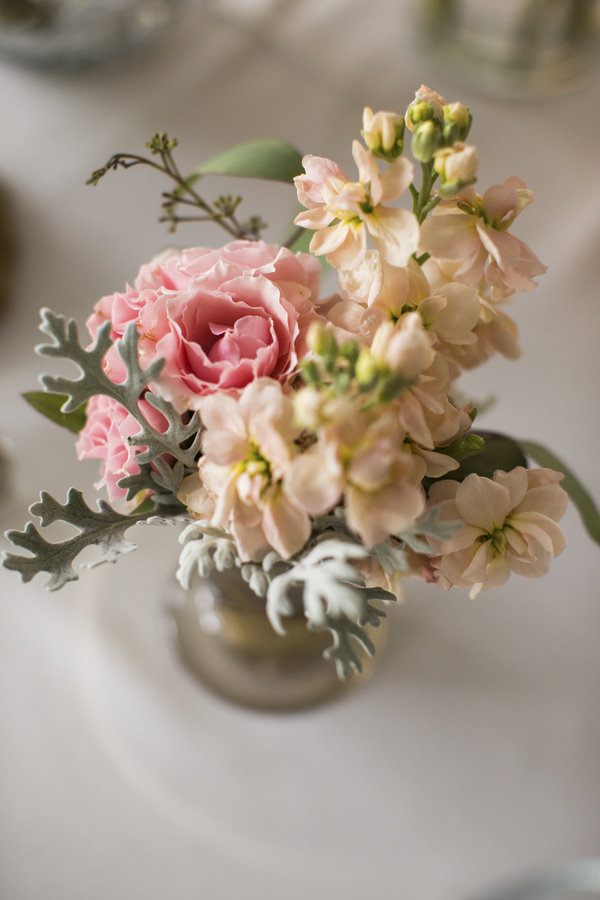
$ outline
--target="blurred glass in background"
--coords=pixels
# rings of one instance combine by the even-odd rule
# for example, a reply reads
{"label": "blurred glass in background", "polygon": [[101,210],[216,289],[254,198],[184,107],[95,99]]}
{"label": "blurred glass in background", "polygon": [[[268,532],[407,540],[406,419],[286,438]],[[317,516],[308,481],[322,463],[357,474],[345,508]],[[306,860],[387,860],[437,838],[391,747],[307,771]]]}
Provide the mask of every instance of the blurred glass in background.
{"label": "blurred glass in background", "polygon": [[591,70],[599,51],[599,8],[597,0],[478,0],[419,0],[419,25],[423,46],[455,75],[488,95],[518,99],[529,99],[563,93],[576,88]]}
{"label": "blurred glass in background", "polygon": [[16,61],[45,68],[78,68],[104,60],[143,45],[157,37],[169,26],[183,6],[184,0],[0,0],[0,53]]}

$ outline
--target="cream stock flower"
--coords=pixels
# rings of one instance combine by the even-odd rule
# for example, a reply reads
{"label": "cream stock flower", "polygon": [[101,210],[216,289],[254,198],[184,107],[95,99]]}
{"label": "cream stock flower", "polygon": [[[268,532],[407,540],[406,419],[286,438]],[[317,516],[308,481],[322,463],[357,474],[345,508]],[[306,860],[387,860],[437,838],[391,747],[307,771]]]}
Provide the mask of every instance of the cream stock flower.
{"label": "cream stock flower", "polygon": [[[295,450],[293,442],[299,431],[293,422],[293,406],[290,398],[283,394],[279,384],[268,378],[259,378],[246,387],[238,398],[224,393],[211,394],[201,400],[200,411],[205,430],[203,437],[203,455],[199,462],[200,479],[216,505],[211,521],[213,525],[230,530],[234,537],[239,555],[243,561],[260,559],[272,547],[284,558],[288,558],[301,548],[310,535],[311,527],[308,515],[286,491],[283,479]],[[206,497],[198,495],[204,510]]]}
{"label": "cream stock flower", "polygon": [[504,584],[511,572],[529,577],[539,577],[547,572],[551,555],[558,556],[566,546],[564,535],[556,523],[565,512],[569,495],[560,487],[563,475],[552,470],[517,467],[510,472],[496,471],[493,480],[472,473],[460,484],[450,480],[435,483],[430,489],[429,504],[440,511],[440,519],[464,522],[451,539],[439,545],[440,555],[434,558],[433,565],[443,586],[472,586],[470,596],[474,597],[482,590]]}
{"label": "cream stock flower", "polygon": [[533,277],[544,273],[547,269],[524,242],[508,233],[508,229],[522,210],[533,201],[533,195],[520,178],[512,177],[505,180],[503,184],[490,187],[482,196],[476,195],[472,187],[462,192],[451,205],[440,204],[421,226],[420,249],[436,258],[460,261],[454,279],[475,287],[484,277],[489,284],[508,291],[529,291],[536,287]]}
{"label": "cream stock flower", "polygon": [[321,515],[333,509],[343,498],[348,524],[370,548],[390,535],[401,532],[412,524],[424,509],[424,495],[420,483],[425,473],[425,464],[411,453],[403,444],[404,437],[393,409],[381,414],[362,412],[356,408],[354,416],[326,425],[319,430],[317,444],[292,460],[285,477],[286,490],[312,515]]}
{"label": "cream stock flower", "polygon": [[294,221],[300,226],[315,230],[310,245],[311,252],[317,255],[325,255],[329,263],[337,269],[346,270],[353,268],[364,258],[367,247],[367,231],[385,260],[394,265],[403,266],[417,249],[419,237],[419,224],[412,212],[383,205],[397,199],[407,190],[413,179],[413,164],[404,158],[398,158],[380,175],[375,157],[354,140],[353,155],[359,171],[359,182],[350,182],[339,166],[331,160],[313,156],[304,156],[303,163],[306,173],[294,179],[300,201],[308,210],[299,214]]}

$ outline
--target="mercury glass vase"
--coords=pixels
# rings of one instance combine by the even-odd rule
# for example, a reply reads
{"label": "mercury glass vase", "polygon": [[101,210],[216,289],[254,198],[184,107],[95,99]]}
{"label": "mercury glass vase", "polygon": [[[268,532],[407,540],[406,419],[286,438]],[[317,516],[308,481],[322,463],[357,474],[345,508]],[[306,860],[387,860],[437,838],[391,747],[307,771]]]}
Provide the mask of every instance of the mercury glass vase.
{"label": "mercury glass vase", "polygon": [[207,686],[218,694],[238,704],[257,709],[285,712],[317,705],[365,683],[373,673],[386,641],[386,619],[376,628],[368,628],[377,653],[372,657],[356,644],[363,671],[347,680],[339,679],[334,662],[324,658],[323,653],[334,642],[330,631],[309,631],[299,603],[297,613],[284,620],[287,635],[281,636],[274,631],[267,617],[264,599],[257,597],[242,578],[238,568],[214,573],[191,590],[181,592],[171,605],[170,612],[175,622],[178,651],[188,669]]}

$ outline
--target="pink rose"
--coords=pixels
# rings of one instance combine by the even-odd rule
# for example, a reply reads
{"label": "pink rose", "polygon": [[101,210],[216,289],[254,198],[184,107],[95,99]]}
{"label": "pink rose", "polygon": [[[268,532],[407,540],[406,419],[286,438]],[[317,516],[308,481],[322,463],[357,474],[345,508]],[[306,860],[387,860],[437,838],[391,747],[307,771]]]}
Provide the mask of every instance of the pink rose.
{"label": "pink rose", "polygon": [[[76,446],[78,459],[99,459],[104,461],[101,467],[101,480],[94,486],[98,489],[106,485],[108,498],[112,501],[126,497],[126,491],[116,486],[119,480],[128,475],[136,475],[140,468],[134,460],[135,454],[145,448],[127,445],[127,438],[139,432],[140,427],[136,420],[116,401],[103,395],[91,397],[88,403],[86,424],[80,433]],[[139,405],[145,417],[156,430],[165,431],[168,424],[162,414],[144,400],[140,400]]]}
{"label": "pink rose", "polygon": [[[140,360],[143,367],[157,357],[166,358],[165,366],[155,388],[181,411],[198,408],[201,396],[220,390],[239,391],[255,379],[266,375],[284,384],[295,372],[299,358],[305,351],[305,336],[309,325],[316,316],[320,266],[314,257],[262,242],[237,241],[217,250],[202,248],[164,252],[141,269],[134,286],[101,300],[87,324],[94,338],[102,321],[111,320],[113,339],[122,336],[128,323],[135,320],[140,334]],[[114,381],[121,382],[125,376],[124,364],[112,347],[105,360],[106,370]]]}

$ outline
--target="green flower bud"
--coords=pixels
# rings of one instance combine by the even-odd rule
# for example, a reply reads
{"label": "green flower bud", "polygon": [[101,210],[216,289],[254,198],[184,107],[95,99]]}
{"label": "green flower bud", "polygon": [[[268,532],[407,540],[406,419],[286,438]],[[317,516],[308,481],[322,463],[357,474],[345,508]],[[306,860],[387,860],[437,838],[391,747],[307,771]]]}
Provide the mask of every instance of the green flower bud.
{"label": "green flower bud", "polygon": [[431,119],[421,123],[415,131],[413,135],[411,148],[413,156],[421,162],[425,163],[430,162],[436,150],[440,148],[443,139],[441,127],[435,120]]}
{"label": "green flower bud", "polygon": [[414,131],[422,123],[434,118],[436,111],[434,105],[428,100],[415,99],[408,106],[406,114],[406,123],[409,130]]}
{"label": "green flower bud", "polygon": [[361,351],[356,363],[355,374],[360,386],[363,388],[369,389],[374,386],[378,379],[380,370],[378,365],[373,358],[369,350],[365,349]]}
{"label": "green flower bud", "polygon": [[307,336],[307,344],[310,349],[325,360],[332,360],[337,356],[338,350],[337,342],[332,331],[324,326],[319,322],[313,322],[309,328]]}
{"label": "green flower bud", "polygon": [[[459,102],[454,102],[443,107],[444,123],[444,135],[447,128],[449,133],[456,133],[454,140],[459,140],[464,141],[468,135],[472,121],[472,117],[467,107]],[[446,143],[450,143],[449,139]]]}
{"label": "green flower bud", "polygon": [[366,107],[363,113],[363,126],[362,135],[369,150],[376,156],[390,162],[398,158],[403,152],[405,123],[403,118],[395,113],[380,111],[374,114],[370,108]]}

